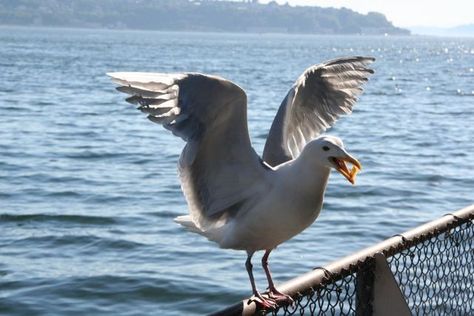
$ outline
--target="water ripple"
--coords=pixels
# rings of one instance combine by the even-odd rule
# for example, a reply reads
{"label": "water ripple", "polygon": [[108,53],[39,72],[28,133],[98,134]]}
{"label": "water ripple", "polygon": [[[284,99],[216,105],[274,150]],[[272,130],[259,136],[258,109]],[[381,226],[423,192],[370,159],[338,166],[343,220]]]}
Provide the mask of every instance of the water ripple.
{"label": "water ripple", "polygon": [[117,223],[117,220],[113,218],[100,216],[69,215],[55,214],[0,214],[0,223],[22,223],[26,222],[49,223],[54,224],[55,222],[64,223],[70,223],[90,225],[113,225]]}
{"label": "water ripple", "polygon": [[[309,65],[342,55],[375,55],[374,73],[351,116],[341,119],[329,132],[342,138],[348,150],[360,159],[364,167],[354,187],[336,172],[331,175],[323,209],[317,222],[300,235],[280,246],[272,255],[272,269],[278,282],[290,278],[473,202],[474,182],[470,160],[474,153],[472,115],[474,39],[405,38],[214,34],[8,28],[0,26],[0,127],[0,315],[200,315],[213,312],[250,294],[244,263],[245,253],[220,249],[200,236],[184,231],[172,219],[187,212],[176,169],[176,163],[184,143],[128,106],[104,73],[119,70],[174,72],[185,71],[212,72],[235,81],[247,90],[249,128],[256,151],[261,152],[274,115],[281,101],[296,78]],[[255,275],[260,288],[265,284],[265,277],[259,269]]]}

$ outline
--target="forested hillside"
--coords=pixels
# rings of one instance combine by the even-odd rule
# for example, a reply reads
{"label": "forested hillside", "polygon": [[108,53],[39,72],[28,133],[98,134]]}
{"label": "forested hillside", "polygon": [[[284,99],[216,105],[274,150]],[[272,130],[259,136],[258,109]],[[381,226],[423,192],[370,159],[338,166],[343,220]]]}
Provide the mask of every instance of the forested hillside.
{"label": "forested hillside", "polygon": [[311,7],[294,7],[287,5],[279,5],[275,2],[260,5],[257,1],[243,1],[139,0],[0,0],[0,24],[100,28],[202,31],[233,32],[273,32],[296,33],[331,34],[409,34],[409,31],[395,27],[381,13],[360,14],[348,9],[342,9]]}

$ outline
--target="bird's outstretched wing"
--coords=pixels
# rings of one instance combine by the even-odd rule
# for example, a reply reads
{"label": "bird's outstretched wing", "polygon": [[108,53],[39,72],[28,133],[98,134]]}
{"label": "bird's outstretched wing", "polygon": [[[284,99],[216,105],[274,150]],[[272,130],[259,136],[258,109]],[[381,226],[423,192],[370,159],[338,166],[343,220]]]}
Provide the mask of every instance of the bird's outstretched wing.
{"label": "bird's outstretched wing", "polygon": [[361,86],[374,71],[366,67],[376,59],[369,57],[349,57],[335,59],[309,68],[300,76],[288,93],[282,103],[274,120],[264,148],[263,160],[272,166],[275,166],[297,157],[307,142],[313,139],[328,128],[343,114],[348,114],[352,112],[352,108],[362,90]]}
{"label": "bird's outstretched wing", "polygon": [[224,216],[234,212],[263,185],[263,175],[266,171],[260,159],[251,146],[247,124],[247,100],[245,92],[239,87],[231,82],[221,78],[199,74],[117,73],[108,73],[115,83],[120,86],[116,89],[131,95],[126,100],[131,103],[139,105],[138,109],[147,114],[150,120],[162,125],[187,142],[179,161],[179,169],[182,186],[189,207],[191,218],[198,228],[204,231]]}

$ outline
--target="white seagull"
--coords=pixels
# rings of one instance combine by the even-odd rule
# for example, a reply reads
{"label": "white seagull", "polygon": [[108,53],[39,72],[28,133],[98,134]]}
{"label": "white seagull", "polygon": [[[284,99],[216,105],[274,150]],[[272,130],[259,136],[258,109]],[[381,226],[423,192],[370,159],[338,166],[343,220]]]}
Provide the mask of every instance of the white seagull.
{"label": "white seagull", "polygon": [[[186,141],[178,163],[181,184],[189,209],[189,215],[178,217],[174,220],[191,231],[202,235],[215,242],[222,248],[245,250],[247,254],[246,266],[253,292],[252,300],[261,308],[274,308],[278,301],[292,302],[292,298],[276,290],[268,266],[269,253],[280,244],[297,235],[313,223],[322,209],[324,193],[332,167],[354,184],[356,174],[362,168],[357,159],[348,153],[339,138],[331,136],[319,136],[342,115],[351,113],[362,85],[374,71],[366,67],[375,60],[370,57],[349,57],[331,60],[308,68],[297,80],[284,99],[272,124],[261,159],[252,147],[247,127],[247,96],[243,89],[231,82],[219,77],[196,73],[165,74],[161,73],[118,72],[108,74],[118,86],[117,90],[132,95],[125,100],[138,105],[138,109],[147,114],[150,120],[161,125]],[[253,277],[251,259],[254,253],[264,249],[262,263],[268,282],[268,293],[264,296],[258,291]],[[345,162],[353,165],[350,170]]]}

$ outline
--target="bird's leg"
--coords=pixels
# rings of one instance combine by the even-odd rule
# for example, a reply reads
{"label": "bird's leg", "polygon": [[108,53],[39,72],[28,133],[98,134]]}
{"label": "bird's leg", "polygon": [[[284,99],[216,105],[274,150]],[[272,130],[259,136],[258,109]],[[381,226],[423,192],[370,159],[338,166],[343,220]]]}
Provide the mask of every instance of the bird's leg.
{"label": "bird's leg", "polygon": [[248,256],[246,262],[246,267],[249,277],[252,288],[253,293],[253,297],[249,300],[249,303],[253,301],[256,303],[258,308],[262,308],[265,309],[270,308],[274,308],[276,307],[276,303],[273,299],[269,298],[266,298],[261,295],[257,289],[256,286],[252,270],[253,266],[251,262],[251,260],[253,253],[248,253]]}
{"label": "bird's leg", "polygon": [[274,284],[269,267],[268,262],[268,258],[272,249],[268,250],[266,250],[265,253],[262,258],[262,266],[265,272],[268,281],[269,289],[269,297],[273,298],[276,301],[282,301],[289,302],[291,305],[294,301],[290,296],[281,292],[277,290]]}

